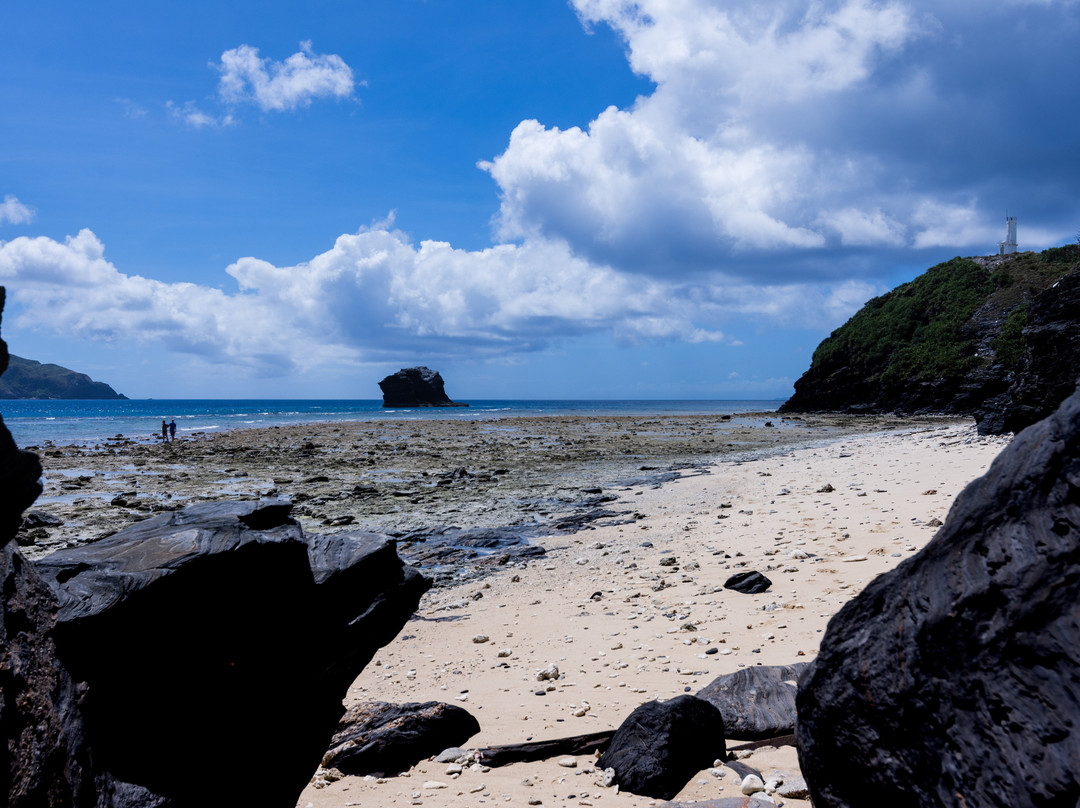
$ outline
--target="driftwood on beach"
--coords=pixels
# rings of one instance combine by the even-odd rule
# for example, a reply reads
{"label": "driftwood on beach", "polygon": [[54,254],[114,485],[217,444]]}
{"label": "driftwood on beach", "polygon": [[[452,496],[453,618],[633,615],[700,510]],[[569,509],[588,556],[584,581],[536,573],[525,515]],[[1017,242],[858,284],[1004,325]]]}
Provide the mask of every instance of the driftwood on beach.
{"label": "driftwood on beach", "polygon": [[479,762],[492,767],[499,767],[513,763],[542,760],[560,755],[583,755],[605,750],[615,733],[615,729],[547,740],[480,748],[476,750],[479,757]]}

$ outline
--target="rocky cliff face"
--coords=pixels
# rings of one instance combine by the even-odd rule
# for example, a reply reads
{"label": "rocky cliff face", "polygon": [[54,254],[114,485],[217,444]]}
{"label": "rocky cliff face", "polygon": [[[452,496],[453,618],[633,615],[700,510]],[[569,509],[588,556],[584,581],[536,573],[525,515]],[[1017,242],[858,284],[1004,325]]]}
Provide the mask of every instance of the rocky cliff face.
{"label": "rocky cliff face", "polygon": [[[82,711],[86,688],[75,680],[58,656],[54,636],[58,606],[54,595],[31,563],[21,555],[13,539],[24,511],[40,493],[41,464],[35,454],[19,450],[0,418],[0,593],[0,755],[0,804],[14,808],[66,805],[75,808],[158,808],[160,800],[141,787],[123,783],[96,765],[86,740]],[[7,346],[0,338],[0,374],[9,366]],[[0,316],[5,298],[5,289],[0,286]]]}
{"label": "rocky cliff face", "polygon": [[89,376],[54,364],[46,364],[12,355],[8,369],[0,383],[0,399],[84,399],[88,400],[125,399],[124,395],[119,394],[108,384],[92,380]]}
{"label": "rocky cliff face", "polygon": [[1080,374],[1080,248],[1073,246],[1011,256],[954,260],[930,269],[921,277],[873,300],[817,347],[810,369],[795,383],[795,395],[780,408],[782,412],[921,413],[934,412],[975,416],[981,432],[995,434],[1022,429],[1053,412],[1073,389]]}

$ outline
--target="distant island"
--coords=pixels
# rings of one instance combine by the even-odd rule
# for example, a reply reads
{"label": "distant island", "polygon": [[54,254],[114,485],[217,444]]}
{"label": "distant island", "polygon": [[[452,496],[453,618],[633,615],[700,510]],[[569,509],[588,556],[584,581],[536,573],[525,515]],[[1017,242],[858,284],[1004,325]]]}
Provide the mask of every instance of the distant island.
{"label": "distant island", "polygon": [[872,300],[817,347],[810,367],[795,384],[795,394],[779,408],[781,412],[938,413],[975,416],[980,432],[994,434],[1017,431],[1049,415],[1075,389],[1080,370],[1080,245],[1068,245],[1043,251],[954,259],[931,268],[918,278]]}
{"label": "distant island", "polygon": [[383,395],[383,407],[467,407],[467,404],[453,402],[445,392],[443,379],[439,373],[424,366],[401,369],[378,383]]}
{"label": "distant island", "polygon": [[127,400],[126,396],[118,393],[108,384],[92,380],[89,376],[55,364],[46,364],[10,354],[10,364],[0,380],[0,399],[75,399],[98,400]]}

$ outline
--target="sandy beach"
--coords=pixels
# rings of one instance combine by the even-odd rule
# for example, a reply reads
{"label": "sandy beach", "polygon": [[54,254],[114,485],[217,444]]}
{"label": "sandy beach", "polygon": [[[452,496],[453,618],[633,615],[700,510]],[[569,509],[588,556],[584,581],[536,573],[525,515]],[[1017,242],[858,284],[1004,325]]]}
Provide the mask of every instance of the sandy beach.
{"label": "sandy beach", "polygon": [[[465,746],[477,748],[615,729],[639,703],[697,691],[718,676],[745,666],[812,661],[828,619],[872,578],[895,567],[929,541],[959,490],[986,469],[1008,439],[979,437],[969,422],[935,419],[782,418],[765,416],[631,419],[511,419],[481,423],[358,424],[231,432],[163,446],[127,444],[121,439],[95,449],[40,447],[48,487],[36,508],[59,516],[66,524],[40,534],[29,554],[113,530],[156,510],[213,498],[278,494],[292,497],[305,529],[324,532],[360,528],[402,533],[436,525],[485,526],[542,523],[576,510],[600,489],[606,514],[573,533],[555,533],[535,539],[547,553],[499,564],[460,565],[426,595],[417,614],[354,683],[346,701],[445,701],[469,709],[483,728]],[[313,781],[297,804],[319,808],[355,805],[477,806],[486,804],[646,806],[657,802],[603,786],[590,756],[581,756],[570,769],[556,759],[453,774],[444,763],[424,762],[397,776]],[[739,795],[738,778],[705,770],[693,778],[677,799],[696,800]],[[799,772],[793,747],[759,750],[743,761],[763,772]],[[722,588],[729,575],[752,569],[774,582],[766,593],[748,596]],[[554,662],[562,676],[539,683],[535,673]],[[810,804],[796,799],[776,798],[791,807]]]}

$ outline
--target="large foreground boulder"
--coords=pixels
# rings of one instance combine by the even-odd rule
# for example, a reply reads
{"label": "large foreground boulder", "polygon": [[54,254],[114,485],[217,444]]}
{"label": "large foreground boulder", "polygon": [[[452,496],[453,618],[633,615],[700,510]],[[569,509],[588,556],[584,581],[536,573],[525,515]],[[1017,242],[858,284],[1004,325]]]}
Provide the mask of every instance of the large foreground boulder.
{"label": "large foreground boulder", "polygon": [[400,370],[378,382],[383,394],[383,407],[463,407],[469,405],[453,402],[447,395],[444,388],[444,381],[439,373],[423,366]]}
{"label": "large foreground boulder", "polygon": [[799,757],[815,806],[870,806],[886,799],[891,806],[1071,806],[1080,803],[1080,533],[1080,391],[1069,397],[1054,415],[1020,433],[983,476],[962,491],[940,531],[921,553],[873,581],[831,620],[817,658],[800,681],[797,700]]}
{"label": "large foreground boulder", "polygon": [[55,637],[58,654],[77,681],[87,685],[82,707],[86,738],[96,763],[117,777],[165,796],[174,807],[213,804],[291,808],[319,763],[337,727],[348,686],[380,646],[390,641],[415,609],[429,582],[398,559],[393,541],[374,534],[354,533],[308,538],[289,514],[287,501],[208,503],[156,516],[94,544],[58,551],[36,565],[60,602]]}
{"label": "large foreground boulder", "polygon": [[717,708],[705,700],[689,695],[683,695],[664,702],[650,701],[636,708],[619,727],[597,765],[601,769],[612,768],[615,772],[615,781],[621,789],[635,794],[670,800],[680,791],[694,774],[726,755],[726,747],[723,720]]}

